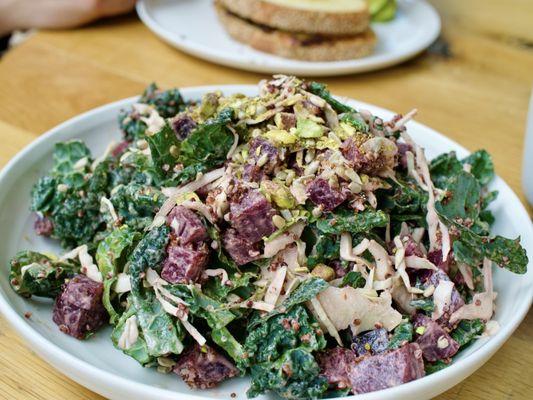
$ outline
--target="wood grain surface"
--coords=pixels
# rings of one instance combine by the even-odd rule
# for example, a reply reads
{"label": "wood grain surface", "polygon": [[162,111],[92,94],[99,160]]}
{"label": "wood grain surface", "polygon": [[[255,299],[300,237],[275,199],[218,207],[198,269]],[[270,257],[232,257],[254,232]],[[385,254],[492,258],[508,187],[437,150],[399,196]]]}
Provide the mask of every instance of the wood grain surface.
{"label": "wood grain surface", "polygon": [[[383,71],[322,80],[337,94],[355,98],[401,112],[417,107],[419,112],[418,120],[445,134],[471,150],[485,148],[493,155],[497,171],[523,199],[520,181],[523,138],[528,101],[533,81],[533,2],[529,0],[456,0],[434,1],[443,19],[443,36],[431,49],[411,61]],[[0,60],[0,162],[1,166],[40,134],[68,118],[102,104],[140,93],[149,82],[156,81],[163,87],[256,82],[264,76],[210,64],[181,53],[161,42],[132,15],[95,24],[86,28],[65,32],[39,32]],[[477,399],[533,399],[533,311],[515,333],[490,361],[473,375],[438,398],[442,400]],[[0,317],[0,399],[102,399],[56,371],[36,356]]]}

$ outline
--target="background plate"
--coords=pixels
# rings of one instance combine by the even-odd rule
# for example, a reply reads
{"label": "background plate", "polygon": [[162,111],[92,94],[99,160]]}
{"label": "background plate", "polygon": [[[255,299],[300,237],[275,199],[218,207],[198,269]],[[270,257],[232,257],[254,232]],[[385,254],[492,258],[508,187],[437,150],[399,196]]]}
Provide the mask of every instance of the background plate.
{"label": "background plate", "polygon": [[440,31],[440,18],[432,6],[422,0],[399,0],[397,17],[388,23],[376,23],[371,24],[378,37],[378,44],[375,51],[372,55],[359,59],[329,62],[310,62],[287,59],[257,51],[230,38],[218,20],[213,5],[213,0],[142,0],[137,2],[137,11],[144,24],[161,38],[173,46],[187,53],[212,62],[247,70],[272,74],[281,73],[310,76],[328,76],[362,72],[384,68],[402,62],[424,50],[437,38]]}
{"label": "background plate", "polygon": [[[51,301],[25,300],[14,293],[8,282],[9,259],[19,250],[31,248],[42,251],[60,251],[53,241],[36,236],[32,230],[33,217],[28,210],[30,189],[36,180],[47,172],[51,165],[53,147],[56,142],[77,138],[84,140],[96,156],[104,151],[109,141],[120,138],[117,123],[117,114],[119,110],[132,104],[136,98],[130,98],[95,109],[65,122],[37,139],[9,162],[0,174],[0,308],[8,321],[40,356],[63,373],[88,388],[108,398],[134,400],[139,399],[168,400],[231,399],[230,394],[235,392],[240,400],[244,400],[249,381],[245,378],[233,379],[215,389],[206,391],[192,391],[174,374],[162,375],[153,370],[141,368],[136,361],[114,348],[109,338],[110,328],[103,329],[87,341],[79,341],[61,333],[51,319]],[[479,340],[460,355],[451,367],[427,377],[387,390],[357,396],[357,400],[427,399],[441,393],[464,379],[478,368],[504,343],[521,321],[530,307],[533,291],[533,268],[530,261],[528,274],[521,276],[499,269],[494,273],[494,286],[498,294],[496,318],[501,325],[501,330],[493,337]],[[494,232],[510,237],[522,236],[522,243],[532,257],[533,251],[533,228],[527,213],[514,193],[499,177],[491,185],[491,190],[499,190],[499,197],[491,206],[496,218]],[[408,131],[418,143],[425,147],[429,158],[443,152],[454,150],[461,156],[467,155],[467,151],[456,143],[427,127],[416,122],[408,122]],[[205,92],[220,89],[226,94],[239,92],[249,95],[257,94],[256,86],[234,85],[181,89],[185,100],[200,99]],[[347,101],[355,107],[367,109],[384,118],[393,117],[392,112],[360,102]],[[30,320],[22,317],[27,310],[33,314]],[[263,396],[264,400],[274,396]]]}

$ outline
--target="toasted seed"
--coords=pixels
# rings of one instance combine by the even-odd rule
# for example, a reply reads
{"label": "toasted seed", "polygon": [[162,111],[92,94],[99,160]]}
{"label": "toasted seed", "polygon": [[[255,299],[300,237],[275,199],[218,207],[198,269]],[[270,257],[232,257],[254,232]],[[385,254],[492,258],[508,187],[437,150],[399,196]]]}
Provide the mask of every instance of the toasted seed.
{"label": "toasted seed", "polygon": [[267,153],[263,153],[259,159],[257,161],[257,166],[260,167],[264,166],[268,160],[268,155]]}
{"label": "toasted seed", "polygon": [[285,225],[286,224],[286,220],[282,217],[279,215],[275,215],[272,217],[272,221],[275,226],[279,229],[282,229]]}

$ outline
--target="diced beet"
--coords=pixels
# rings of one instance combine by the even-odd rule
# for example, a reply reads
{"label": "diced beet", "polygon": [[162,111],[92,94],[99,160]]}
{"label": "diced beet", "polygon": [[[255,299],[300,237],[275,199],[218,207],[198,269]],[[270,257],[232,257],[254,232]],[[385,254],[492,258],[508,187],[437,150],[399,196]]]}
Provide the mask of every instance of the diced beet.
{"label": "diced beet", "polygon": [[360,334],[353,338],[352,348],[358,356],[381,353],[387,350],[389,345],[388,333],[386,329],[380,328],[364,333]]}
{"label": "diced beet", "polygon": [[53,312],[53,320],[59,327],[61,331],[74,337],[80,339],[84,339],[88,334],[93,332],[106,323],[108,319],[108,315],[102,303],[103,285],[102,283],[94,281],[86,276],[80,274],[67,281],[62,287],[62,291],[58,296],[55,301]]}
{"label": "diced beet", "polygon": [[359,149],[354,139],[351,137],[344,141],[341,147],[341,151],[343,155],[353,169],[357,171],[368,171],[370,165],[369,161]]}
{"label": "diced beet", "polygon": [[398,158],[399,164],[403,169],[407,169],[407,158],[406,154],[408,151],[413,152],[412,148],[409,144],[401,142],[397,142],[396,144],[398,149]]}
{"label": "diced beet", "polygon": [[448,274],[450,266],[449,264],[450,260],[449,256],[446,261],[443,261],[442,252],[439,248],[438,250],[434,250],[429,252],[427,256],[428,260],[431,262],[445,273]]}
{"label": "diced beet", "polygon": [[44,217],[38,216],[35,221],[34,224],[34,229],[37,235],[50,237],[53,232],[53,228],[54,229],[52,221],[46,217]]}
{"label": "diced beet", "polygon": [[413,256],[424,257],[424,253],[421,250],[419,245],[414,240],[411,236],[407,236],[402,238],[404,242],[405,256],[407,257],[409,256]]}
{"label": "diced beet", "polygon": [[353,392],[358,394],[371,392],[392,387],[418,379],[425,375],[422,351],[417,343],[409,343],[398,349],[371,356],[367,356],[360,358],[354,366],[349,369],[349,377]]}
{"label": "diced beet", "polygon": [[167,258],[164,260],[161,274],[162,278],[171,283],[185,283],[196,282],[200,276],[209,259],[209,249],[206,243],[190,243],[185,245],[179,244],[174,238],[169,244],[167,248]]}
{"label": "diced beet", "polygon": [[260,182],[263,178],[264,177],[264,173],[261,168],[254,164],[255,165],[249,164],[245,164],[243,170],[243,178],[245,181],[252,182]]}
{"label": "diced beet", "polygon": [[125,140],[119,143],[112,149],[111,154],[113,157],[117,158],[121,156],[126,150],[130,145],[131,143]]}
{"label": "diced beet", "polygon": [[340,278],[344,277],[347,273],[348,270],[351,270],[351,268],[347,268],[343,267],[342,262],[339,260],[335,260],[331,262],[330,261],[329,266],[334,269],[336,278]]}
{"label": "diced beet", "polygon": [[459,344],[438,324],[430,318],[422,314],[418,314],[413,321],[415,328],[424,327],[424,331],[423,334],[418,336],[416,340],[422,350],[425,359],[430,362],[434,362],[438,360],[447,359],[456,354],[459,349]]}
{"label": "diced beet", "polygon": [[344,389],[351,386],[349,376],[349,371],[356,362],[356,356],[354,352],[348,349],[340,347],[336,347],[317,354],[317,360],[320,367],[321,375],[327,378],[329,384],[336,388]]}
{"label": "diced beet", "polygon": [[355,171],[370,175],[378,175],[386,169],[394,168],[397,162],[396,157],[397,151],[395,143],[388,139],[377,137],[372,138],[360,145],[350,136],[341,146],[341,150],[345,158]]}
{"label": "diced beet", "polygon": [[191,346],[182,354],[174,368],[174,373],[180,376],[189,387],[197,389],[205,389],[214,387],[221,382],[238,375],[238,370],[227,358],[217,352],[212,348],[206,345],[201,347],[196,343]]}
{"label": "diced beet", "polygon": [[260,167],[265,173],[269,174],[273,172],[275,168],[279,163],[279,152],[277,148],[272,144],[268,141],[262,138],[255,138],[250,141],[249,150],[249,160],[253,160],[255,164],[256,162],[266,156],[266,162]]}
{"label": "diced beet", "polygon": [[191,132],[195,129],[197,125],[195,121],[188,115],[184,113],[181,113],[174,117],[171,122],[171,126],[176,135],[178,139],[183,140],[187,138]]}
{"label": "diced beet", "polygon": [[251,243],[233,229],[228,229],[225,233],[222,240],[223,242],[223,246],[232,258],[238,265],[242,265],[258,259],[260,255],[258,243]]}
{"label": "diced beet", "polygon": [[208,238],[207,231],[204,225],[198,215],[189,209],[183,206],[176,206],[167,217],[167,224],[171,226],[174,234],[179,239],[179,244],[184,245],[205,240]]}
{"label": "diced beet", "polygon": [[310,200],[315,204],[322,207],[323,211],[330,211],[334,209],[347,199],[347,195],[343,192],[341,190],[332,188],[326,180],[322,178],[316,178],[308,184],[306,190]]}
{"label": "diced beet", "polygon": [[237,196],[231,201],[230,206],[231,215],[230,220],[231,224],[239,233],[243,237],[251,243],[259,242],[263,237],[267,236],[274,232],[276,228],[273,224],[272,219],[276,212],[264,196],[257,190],[249,190]]}
{"label": "diced beet", "polygon": [[[449,324],[449,319],[452,313],[464,305],[465,303],[461,295],[458,290],[454,287],[451,294],[450,305],[447,310],[444,310],[444,314],[435,322],[443,326],[451,327]],[[430,275],[426,278],[425,283],[426,287],[430,285],[437,287],[441,280],[450,281],[450,279],[446,273],[439,269],[440,270],[434,271],[430,271]]]}

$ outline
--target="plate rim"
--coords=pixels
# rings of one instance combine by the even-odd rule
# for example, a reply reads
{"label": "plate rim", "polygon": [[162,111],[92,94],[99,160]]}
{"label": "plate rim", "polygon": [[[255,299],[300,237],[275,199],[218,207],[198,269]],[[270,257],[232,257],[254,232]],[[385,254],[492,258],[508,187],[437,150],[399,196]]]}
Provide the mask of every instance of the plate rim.
{"label": "plate rim", "polygon": [[[148,3],[154,0],[138,0],[136,6],[137,14],[144,25],[153,33],[169,45],[195,57],[228,67],[249,71],[263,73],[279,73],[292,74],[311,77],[330,76],[336,76],[368,72],[382,69],[399,64],[416,56],[429,47],[439,36],[442,28],[442,24],[440,16],[433,5],[424,0],[405,0],[408,6],[414,4],[418,7],[425,8],[425,12],[430,13],[433,25],[427,25],[431,28],[428,35],[415,46],[406,51],[395,56],[384,54],[374,60],[369,56],[358,59],[326,62],[314,62],[286,59],[264,53],[268,62],[259,64],[252,63],[247,60],[232,56],[223,51],[184,39],[166,29],[155,20],[150,13]],[[300,65],[285,64],[296,62]]]}
{"label": "plate rim", "polygon": [[[27,344],[45,361],[75,381],[95,392],[105,395],[119,391],[124,394],[141,394],[159,399],[208,400],[212,398],[193,393],[186,394],[132,380],[99,368],[79,358],[58,346],[40,334],[10,305],[2,290],[0,290],[0,310],[7,321],[24,339]],[[510,320],[497,334],[487,339],[481,347],[463,359],[458,360],[449,367],[433,374],[398,386],[370,393],[342,397],[337,399],[377,400],[411,395],[413,390],[422,392],[438,386],[450,388],[449,383],[453,381],[452,386],[465,379],[491,357],[509,338],[525,317],[533,301],[533,286],[529,287],[529,301],[523,301]],[[15,166],[38,147],[51,140],[54,136],[84,120],[98,115],[112,109],[127,106],[133,103],[140,96],[135,96],[108,103],[84,112],[69,119],[52,128],[27,145],[12,158],[0,171],[0,183],[5,180]],[[257,85],[226,84],[218,85],[198,86],[179,88],[187,97],[187,92],[203,93],[214,90],[250,93],[257,90]],[[410,121],[409,124],[437,136],[449,145],[463,152],[470,153],[466,148],[434,129],[416,121]],[[515,211],[528,221],[529,217],[522,203],[516,194],[503,179],[496,175],[495,180],[502,184],[516,203],[521,206]],[[383,115],[392,115],[393,111],[368,103],[341,96],[342,100],[351,102],[359,107],[368,107]],[[533,224],[530,224],[521,235],[533,239]],[[533,264],[531,259],[528,266]],[[530,255],[530,249],[526,249]],[[6,279],[3,275],[0,279]]]}

